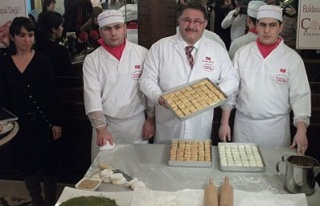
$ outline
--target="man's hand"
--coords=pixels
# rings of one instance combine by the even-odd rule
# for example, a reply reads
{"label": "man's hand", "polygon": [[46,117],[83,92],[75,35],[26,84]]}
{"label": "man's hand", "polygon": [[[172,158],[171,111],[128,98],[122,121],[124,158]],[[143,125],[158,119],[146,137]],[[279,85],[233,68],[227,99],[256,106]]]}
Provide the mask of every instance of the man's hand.
{"label": "man's hand", "polygon": [[62,129],[60,126],[52,126],[53,137],[55,141],[56,140],[59,139],[61,137]]}
{"label": "man's hand", "polygon": [[221,124],[219,128],[218,137],[219,135],[220,140],[224,142],[231,141],[231,130],[229,124]]}
{"label": "man's hand", "polygon": [[96,128],[97,137],[96,142],[96,143],[98,146],[102,146],[106,144],[107,142],[107,141],[111,144],[109,145],[113,145],[114,140],[113,139],[112,135],[108,132],[107,128],[105,126],[103,127]]}
{"label": "man's hand", "polygon": [[143,130],[142,132],[144,140],[148,140],[154,136],[155,132],[155,117],[148,117],[145,122],[143,126]]}
{"label": "man's hand", "polygon": [[306,134],[307,128],[306,130],[306,126],[304,122],[298,122],[297,125],[297,131],[295,135],[292,143],[290,147],[292,149],[297,146],[297,153],[300,155],[304,155],[308,147],[308,142]]}

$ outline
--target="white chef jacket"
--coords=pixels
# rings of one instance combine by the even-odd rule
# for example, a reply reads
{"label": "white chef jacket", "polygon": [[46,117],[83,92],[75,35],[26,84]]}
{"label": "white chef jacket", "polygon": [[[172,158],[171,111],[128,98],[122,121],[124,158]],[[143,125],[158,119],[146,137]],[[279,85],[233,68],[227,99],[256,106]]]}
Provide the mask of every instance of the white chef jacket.
{"label": "white chef jacket", "polygon": [[[101,46],[91,53],[86,57],[83,66],[84,94],[84,101],[86,114],[96,111],[103,111],[107,121],[107,127],[113,136],[116,143],[133,143],[142,140],[142,129],[145,119],[144,112],[146,108],[146,100],[143,94],[139,89],[139,79],[142,73],[144,60],[148,50],[141,46],[132,43],[127,40],[120,61],[102,47]],[[93,136],[93,142],[95,142],[95,136]]]}
{"label": "white chef jacket", "polygon": [[172,111],[158,104],[158,100],[161,94],[176,87],[201,78],[207,77],[216,84],[228,95],[234,93],[238,86],[238,82],[234,68],[226,50],[218,43],[203,36],[196,44],[198,46],[196,54],[194,58],[194,65],[192,70],[190,66],[185,53],[184,46],[186,44],[178,33],[176,35],[164,38],[153,44],[148,53],[144,66],[144,71],[139,81],[142,92],[152,101],[157,104],[155,108],[156,127],[155,142],[164,142],[173,139],[209,139],[211,134],[213,115],[213,109],[202,113],[186,120],[182,121],[177,118]]}
{"label": "white chef jacket", "polygon": [[232,60],[234,56],[236,51],[241,47],[247,44],[256,40],[258,36],[258,35],[252,32],[248,32],[248,33],[235,39],[231,43],[229,50],[229,55]]}
{"label": "white chef jacket", "polygon": [[242,47],[236,52],[233,62],[240,78],[240,84],[239,91],[236,102],[236,108],[237,110],[235,119],[233,137],[236,142],[253,142],[266,147],[288,147],[290,144],[290,122],[289,114],[292,108],[294,116],[294,125],[299,121],[304,121],[308,126],[311,113],[311,100],[310,89],[306,73],[304,64],[300,56],[293,50],[284,44],[282,40],[278,46],[264,59],[261,54],[257,45],[256,41]]}
{"label": "white chef jacket", "polygon": [[240,14],[234,18],[233,15],[236,11],[236,9],[233,10],[231,10],[221,23],[221,27],[226,30],[229,26],[230,28],[230,35],[231,41],[232,41],[238,37],[239,37],[245,34],[246,24],[246,19],[247,15],[245,14]]}

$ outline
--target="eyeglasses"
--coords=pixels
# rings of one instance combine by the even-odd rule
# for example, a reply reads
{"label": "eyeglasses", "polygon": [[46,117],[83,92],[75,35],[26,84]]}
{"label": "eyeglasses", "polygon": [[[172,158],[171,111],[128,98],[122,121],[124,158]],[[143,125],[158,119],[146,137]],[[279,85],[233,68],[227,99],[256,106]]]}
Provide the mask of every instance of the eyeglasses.
{"label": "eyeglasses", "polygon": [[182,19],[181,17],[181,22],[185,24],[189,24],[194,23],[192,24],[196,27],[198,27],[206,22],[204,21],[206,20],[202,21],[199,19],[192,20],[191,18],[187,17],[183,17]]}

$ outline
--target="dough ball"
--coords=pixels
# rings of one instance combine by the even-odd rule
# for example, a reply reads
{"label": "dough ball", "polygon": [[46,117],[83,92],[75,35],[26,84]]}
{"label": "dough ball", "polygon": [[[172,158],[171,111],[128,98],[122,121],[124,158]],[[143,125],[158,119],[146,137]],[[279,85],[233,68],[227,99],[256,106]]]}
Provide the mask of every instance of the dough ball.
{"label": "dough ball", "polygon": [[123,176],[122,178],[112,181],[113,184],[116,185],[123,185],[127,183],[127,181]]}
{"label": "dough ball", "polygon": [[133,190],[140,189],[146,189],[146,185],[141,181],[138,181],[134,183],[131,187]]}
{"label": "dough ball", "polygon": [[111,181],[113,182],[118,180],[124,178],[123,175],[124,174],[118,173],[113,173],[110,177]]}
{"label": "dough ball", "polygon": [[127,187],[130,187],[139,180],[137,178],[133,178],[133,179],[125,183],[126,188]]}
{"label": "dough ball", "polygon": [[93,174],[91,178],[94,179],[101,179],[100,174],[101,173],[96,173],[94,174]]}
{"label": "dough ball", "polygon": [[110,169],[105,169],[101,171],[99,175],[100,175],[101,180],[106,183],[110,183],[111,182],[111,178],[110,178],[113,173],[114,172]]}

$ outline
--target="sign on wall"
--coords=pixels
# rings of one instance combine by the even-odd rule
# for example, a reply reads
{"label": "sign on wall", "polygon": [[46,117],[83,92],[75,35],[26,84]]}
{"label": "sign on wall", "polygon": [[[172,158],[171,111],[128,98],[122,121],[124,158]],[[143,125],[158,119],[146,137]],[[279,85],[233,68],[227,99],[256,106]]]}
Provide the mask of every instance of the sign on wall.
{"label": "sign on wall", "polygon": [[320,49],[320,1],[318,0],[300,0],[299,3],[298,19],[297,32],[297,49]]}
{"label": "sign on wall", "polygon": [[8,42],[8,30],[10,25],[10,21],[19,16],[23,16],[27,17],[27,7],[26,0],[13,0],[7,1],[1,0],[0,3],[0,48],[3,48],[7,46]]}

